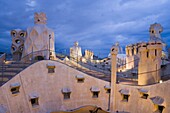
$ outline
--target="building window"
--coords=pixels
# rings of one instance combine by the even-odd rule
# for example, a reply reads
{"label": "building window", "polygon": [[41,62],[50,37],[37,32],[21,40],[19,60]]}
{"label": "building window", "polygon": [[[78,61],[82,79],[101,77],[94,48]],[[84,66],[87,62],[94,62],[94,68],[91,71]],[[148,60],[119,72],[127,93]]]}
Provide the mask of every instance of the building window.
{"label": "building window", "polygon": [[111,86],[109,85],[105,85],[104,88],[106,91],[106,93],[110,93],[111,91]]}
{"label": "building window", "polygon": [[49,73],[55,73],[55,65],[53,64],[47,64],[48,72]]}
{"label": "building window", "polygon": [[77,75],[76,78],[78,83],[83,83],[85,78],[83,75]]}
{"label": "building window", "polygon": [[72,93],[64,93],[63,96],[64,94],[64,99],[70,99],[70,94]]}
{"label": "building window", "polygon": [[93,98],[98,98],[99,94],[99,92],[93,92]]}
{"label": "building window", "polygon": [[147,51],[147,58],[149,58],[149,51]]}
{"label": "building window", "polygon": [[123,97],[122,101],[127,102],[128,102],[129,95],[124,95],[123,93]]}
{"label": "building window", "polygon": [[105,93],[110,93],[111,91],[111,89],[107,89],[107,92]]}
{"label": "building window", "polygon": [[155,105],[156,109],[155,113],[163,113],[163,111],[165,107],[160,105]]}
{"label": "building window", "polygon": [[148,98],[149,94],[148,95],[148,91],[149,90],[145,89],[142,88],[137,90],[140,92],[141,98],[146,99]]}
{"label": "building window", "polygon": [[55,73],[55,72],[54,68],[48,68],[48,73]]}
{"label": "building window", "polygon": [[157,50],[155,48],[155,56],[157,56]]}
{"label": "building window", "polygon": [[165,107],[163,106],[159,106],[158,104],[158,109],[160,113],[162,113]]}
{"label": "building window", "polygon": [[39,104],[39,97],[37,93],[31,93],[29,96],[31,105],[33,106],[31,107],[37,107]]}
{"label": "building window", "polygon": [[141,97],[141,98],[146,99],[147,99],[149,95],[144,93],[143,93]]}
{"label": "building window", "polygon": [[165,107],[163,106],[165,103],[163,98],[159,96],[155,96],[155,97],[150,98],[154,105],[156,109],[154,110],[156,110],[155,113],[162,113]]}
{"label": "building window", "polygon": [[122,101],[124,102],[128,102],[130,94],[129,96],[129,90],[125,89],[121,89],[119,92],[121,93],[122,97]]}
{"label": "building window", "polygon": [[38,98],[39,97],[35,98],[32,98],[30,99],[32,107],[35,107],[39,105]]}
{"label": "building window", "polygon": [[18,94],[19,92],[20,87],[20,83],[12,83],[10,86],[10,90],[12,94]]}
{"label": "building window", "polygon": [[67,99],[70,99],[71,90],[68,88],[63,88],[62,91],[65,101]]}
{"label": "building window", "polygon": [[98,98],[99,96],[100,89],[98,87],[94,86],[92,86],[91,89],[90,89],[93,95],[92,94],[92,98]]}
{"label": "building window", "polygon": [[19,93],[19,87],[13,87],[15,88],[11,88],[11,90],[12,94],[16,94]]}
{"label": "building window", "polygon": [[79,83],[83,83],[84,81],[84,79],[77,79],[78,84]]}

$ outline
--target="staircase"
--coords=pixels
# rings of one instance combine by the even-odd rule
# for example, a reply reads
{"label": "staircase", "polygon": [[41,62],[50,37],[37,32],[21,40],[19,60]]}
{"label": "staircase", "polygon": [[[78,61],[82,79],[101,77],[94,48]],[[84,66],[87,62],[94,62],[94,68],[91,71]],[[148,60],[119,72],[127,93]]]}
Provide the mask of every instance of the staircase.
{"label": "staircase", "polygon": [[7,82],[8,81],[16,75],[27,67],[33,63],[28,63],[27,61],[27,63],[19,61],[15,62],[17,61],[12,61],[10,62],[1,64],[0,67],[0,86]]}
{"label": "staircase", "polygon": [[[29,62],[15,61],[8,61],[5,63],[1,63],[0,66],[0,86],[1,86],[12,78],[27,67],[31,65],[33,63]],[[63,64],[67,65],[73,68],[89,75],[95,77],[106,81],[110,81],[111,79],[111,78],[110,74],[103,73],[98,71],[87,68],[83,66],[77,66],[76,64],[70,63],[69,64],[69,65],[66,63]],[[62,60],[58,61],[62,63],[64,62],[62,62],[60,61]]]}
{"label": "staircase", "polygon": [[92,76],[103,80],[108,81],[110,82],[111,78],[111,76],[104,73],[95,71],[96,70],[83,69],[79,67],[74,66],[72,67],[82,72]]}
{"label": "staircase", "polygon": [[[80,71],[96,78],[97,78],[110,82],[111,80],[111,72],[108,70],[99,68],[94,66],[94,65],[82,62],[83,61],[76,62],[78,61],[74,58],[70,58],[70,57],[69,55],[57,54],[56,53],[56,57],[59,59],[57,61],[66,65]],[[64,58],[67,57],[70,59],[68,61],[64,61]]]}
{"label": "staircase", "polygon": [[104,72],[98,71],[95,69],[94,68],[96,67],[92,66],[88,65],[90,66],[86,66],[82,65],[82,61],[81,63],[74,62],[76,61],[70,60],[70,61],[66,63],[62,62],[62,60],[57,60],[62,63],[63,63],[68,66],[80,71],[96,78],[97,78],[107,81],[109,81],[110,83],[111,79],[111,73],[107,72],[108,73]]}

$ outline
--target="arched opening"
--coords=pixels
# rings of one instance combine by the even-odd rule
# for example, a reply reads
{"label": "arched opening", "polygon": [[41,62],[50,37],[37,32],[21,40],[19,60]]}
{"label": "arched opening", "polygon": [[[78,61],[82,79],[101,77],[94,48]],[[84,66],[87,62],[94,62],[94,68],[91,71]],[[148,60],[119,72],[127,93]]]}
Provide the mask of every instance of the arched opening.
{"label": "arched opening", "polygon": [[20,33],[20,36],[23,37],[25,36],[24,33]]}
{"label": "arched opening", "polygon": [[21,41],[18,39],[14,41],[18,44],[20,44]]}
{"label": "arched opening", "polygon": [[42,56],[37,56],[33,59],[40,61],[38,60],[44,60],[44,57]]}

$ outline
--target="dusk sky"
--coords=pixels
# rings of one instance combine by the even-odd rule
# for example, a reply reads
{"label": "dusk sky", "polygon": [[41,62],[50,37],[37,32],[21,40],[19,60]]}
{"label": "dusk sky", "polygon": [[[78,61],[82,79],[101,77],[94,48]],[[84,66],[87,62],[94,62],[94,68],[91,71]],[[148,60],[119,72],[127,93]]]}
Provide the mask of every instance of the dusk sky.
{"label": "dusk sky", "polygon": [[75,41],[78,41],[80,45],[83,49],[89,49],[94,51],[95,55],[103,56],[107,56],[109,54],[111,46],[116,42],[119,42],[121,46],[125,47],[128,44],[149,40],[149,26],[155,22],[159,23],[163,26],[164,30],[161,36],[166,43],[170,46],[170,0],[1,0],[0,3],[0,51],[10,52],[11,40],[10,34],[10,30],[18,28],[25,30],[29,27],[34,26],[34,12],[42,12],[46,13],[47,17],[47,26],[53,29],[55,33],[55,43],[56,49],[65,50],[72,46]]}

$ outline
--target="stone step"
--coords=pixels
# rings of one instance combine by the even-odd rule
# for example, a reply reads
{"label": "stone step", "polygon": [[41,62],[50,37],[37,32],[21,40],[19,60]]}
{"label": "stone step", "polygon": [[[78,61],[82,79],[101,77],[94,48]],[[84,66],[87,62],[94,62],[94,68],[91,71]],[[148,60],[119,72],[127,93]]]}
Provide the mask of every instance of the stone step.
{"label": "stone step", "polygon": [[9,68],[24,68],[30,66],[28,65],[24,65],[26,64],[20,65],[14,64],[16,65],[6,65],[2,66],[1,64],[0,69]]}
{"label": "stone step", "polygon": [[10,76],[14,76],[18,73],[16,72],[4,72],[2,73],[1,71],[0,76],[4,75],[3,76],[9,75]]}
{"label": "stone step", "polygon": [[11,65],[16,64],[20,64],[18,65],[22,64],[25,64],[30,65],[32,63],[24,62],[12,62]]}
{"label": "stone step", "polygon": [[10,67],[8,68],[6,68],[5,71],[22,71],[24,69],[19,67],[20,68]]}
{"label": "stone step", "polygon": [[0,73],[11,73],[9,72],[13,73],[17,73],[21,71],[19,70],[0,70]]}
{"label": "stone step", "polygon": [[8,66],[29,66],[31,64],[11,64]]}
{"label": "stone step", "polygon": [[6,68],[9,66],[7,65],[0,65],[0,69],[5,67]]}
{"label": "stone step", "polygon": [[18,73],[20,72],[30,65],[31,65],[31,62],[23,63],[25,62],[17,62],[11,61],[2,65],[0,65],[0,86],[4,84],[12,78]]}
{"label": "stone step", "polygon": [[78,68],[75,66],[73,67],[78,69],[76,70],[79,70],[85,73],[92,75],[96,77],[98,77],[102,78],[106,76],[106,75],[100,72],[99,72],[92,70],[86,69]]}
{"label": "stone step", "polygon": [[25,68],[23,67],[18,67],[14,66],[10,66],[8,67],[0,67],[0,70],[4,69],[2,70],[8,70],[6,69],[10,70],[21,69]]}

